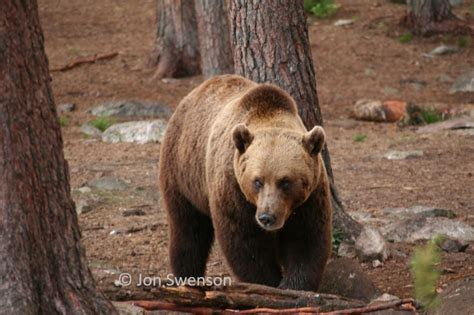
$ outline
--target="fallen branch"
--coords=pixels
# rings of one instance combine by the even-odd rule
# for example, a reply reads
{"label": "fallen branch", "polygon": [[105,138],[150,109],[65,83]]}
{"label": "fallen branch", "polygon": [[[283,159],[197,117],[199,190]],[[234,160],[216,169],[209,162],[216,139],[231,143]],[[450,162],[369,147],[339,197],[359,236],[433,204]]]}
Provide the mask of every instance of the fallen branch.
{"label": "fallen branch", "polygon": [[[99,280],[99,286],[108,298],[115,301],[125,301],[149,310],[156,309],[164,309],[178,311],[200,312],[209,313],[209,308],[234,314],[238,310],[245,310],[243,314],[272,313],[280,313],[288,309],[287,313],[302,312],[325,312],[351,308],[364,307],[363,302],[334,295],[304,291],[286,290],[254,284],[242,283],[237,283],[230,286],[177,287],[168,287],[163,279],[161,286],[144,288],[134,286],[118,287],[113,284],[116,279]],[[276,311],[268,311],[263,309],[272,309]],[[136,276],[131,278],[138,279]]]}
{"label": "fallen branch", "polygon": [[86,57],[86,58],[75,61],[58,68],[54,68],[50,69],[50,72],[61,72],[66,71],[81,65],[84,64],[91,63],[95,63],[96,61],[114,58],[118,55],[118,51],[113,53],[105,54],[101,55],[97,55]]}
{"label": "fallen branch", "polygon": [[400,299],[392,302],[382,303],[374,305],[368,305],[370,306],[348,309],[340,310],[323,313],[320,313],[320,315],[339,315],[360,314],[364,314],[371,313],[383,310],[392,309],[401,306],[405,306],[410,310],[416,311],[416,309],[414,300],[410,298],[406,299]]}
{"label": "fallen branch", "polygon": [[165,310],[177,312],[184,312],[196,314],[208,314],[218,312],[224,314],[298,314],[307,313],[325,315],[339,315],[362,314],[367,314],[384,310],[393,309],[403,305],[404,310],[411,310],[415,314],[416,311],[414,299],[402,299],[391,302],[371,305],[364,307],[352,308],[323,313],[320,312],[320,307],[306,307],[283,309],[264,308],[262,307],[244,310],[232,309],[220,309],[205,307],[187,307],[181,306],[171,303],[155,301],[129,301],[125,302],[142,308],[148,311],[161,310]]}

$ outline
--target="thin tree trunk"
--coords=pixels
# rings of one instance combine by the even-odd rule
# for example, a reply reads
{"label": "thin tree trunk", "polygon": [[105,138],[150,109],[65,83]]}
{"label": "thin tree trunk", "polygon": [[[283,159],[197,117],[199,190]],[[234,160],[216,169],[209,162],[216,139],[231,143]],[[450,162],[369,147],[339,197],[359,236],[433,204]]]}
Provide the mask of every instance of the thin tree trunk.
{"label": "thin tree trunk", "polygon": [[403,22],[408,26],[413,34],[421,36],[425,36],[432,35],[437,33],[451,31],[454,24],[449,22],[457,18],[452,14],[449,0],[407,0],[408,8],[408,13]]}
{"label": "thin tree trunk", "polygon": [[179,77],[200,74],[200,66],[199,43],[194,1],[192,0],[157,0],[156,4],[157,24],[157,29],[155,43],[147,62],[148,67],[156,67],[155,78],[172,77]]}
{"label": "thin tree trunk", "polygon": [[0,314],[115,314],[113,307],[97,289],[86,263],[84,250],[81,246],[77,217],[70,193],[68,167],[64,158],[62,137],[51,89],[47,61],[44,50],[43,37],[39,22],[36,1],[2,0],[0,14]]}
{"label": "thin tree trunk", "polygon": [[199,33],[202,72],[205,77],[210,77],[216,75],[228,73],[233,73],[234,69],[232,50],[230,42],[230,37],[228,15],[226,8],[226,1],[220,0],[195,0],[196,11]]}
{"label": "thin tree trunk", "polygon": [[[286,0],[271,1],[245,0],[232,0],[230,11],[232,42],[234,50],[234,66],[237,73],[257,82],[271,82],[281,87],[292,95],[298,105],[299,113],[308,129],[310,129],[315,125],[324,125],[317,97],[315,74],[311,55],[306,18],[302,1]],[[347,239],[354,240],[360,233],[362,229],[361,225],[349,216],[344,210],[336,188],[328,150],[325,145],[323,156],[331,184],[331,190],[334,215],[334,227],[344,231]]]}

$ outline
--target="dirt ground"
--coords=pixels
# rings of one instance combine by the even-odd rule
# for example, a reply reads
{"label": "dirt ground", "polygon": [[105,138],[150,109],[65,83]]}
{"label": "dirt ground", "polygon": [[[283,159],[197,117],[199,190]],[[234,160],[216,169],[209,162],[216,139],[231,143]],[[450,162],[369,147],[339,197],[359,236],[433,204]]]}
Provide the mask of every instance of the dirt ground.
{"label": "dirt ground", "polygon": [[[319,98],[324,118],[336,182],[347,210],[369,212],[376,216],[386,207],[433,206],[452,209],[462,221],[474,225],[474,183],[473,176],[474,136],[455,131],[419,135],[414,128],[400,128],[394,124],[360,122],[351,118],[353,103],[362,98],[407,100],[421,104],[440,103],[451,109],[474,103],[474,94],[448,94],[450,83],[442,82],[440,75],[447,75],[454,78],[469,68],[474,68],[474,41],[457,53],[432,59],[422,56],[443,42],[456,43],[456,36],[442,36],[414,40],[403,45],[397,38],[405,31],[397,25],[405,7],[381,0],[341,0],[339,12],[331,19],[311,21],[310,38],[316,69]],[[52,82],[56,103],[75,103],[79,108],[68,115],[70,123],[63,128],[66,157],[70,165],[72,189],[77,189],[91,179],[111,175],[127,180],[131,187],[125,192],[103,193],[95,192],[98,201],[93,210],[79,216],[83,239],[90,265],[99,282],[106,273],[118,271],[164,276],[169,273],[167,259],[167,227],[157,188],[157,164],[159,157],[159,144],[108,144],[84,137],[78,127],[93,118],[86,110],[107,100],[134,99],[156,101],[174,107],[191,89],[204,80],[201,76],[163,82],[152,79],[152,71],[144,68],[144,62],[153,44],[155,19],[154,0],[131,1],[121,0],[68,0],[39,0],[40,13],[51,69],[86,56],[118,52],[118,57],[88,65],[84,65],[65,72],[52,72]],[[413,290],[409,264],[414,244],[392,244],[399,252],[380,267],[362,265],[382,290],[403,297],[412,296]],[[444,254],[443,266],[446,271],[441,278],[440,289],[452,280],[474,273],[474,254]],[[388,150],[424,150],[424,157],[391,162],[380,157]],[[208,275],[228,274],[227,269],[217,250],[209,260]],[[472,23],[471,0],[455,11]],[[145,211],[145,216],[122,217],[121,211],[137,207]],[[344,27],[333,26],[334,20],[352,18],[355,23]],[[412,84],[405,84],[406,80],[425,81],[421,89]],[[355,135],[366,135],[367,139],[361,143],[353,140]],[[132,227],[139,231],[128,233],[119,232]],[[73,190],[74,198],[81,198],[81,193]]]}

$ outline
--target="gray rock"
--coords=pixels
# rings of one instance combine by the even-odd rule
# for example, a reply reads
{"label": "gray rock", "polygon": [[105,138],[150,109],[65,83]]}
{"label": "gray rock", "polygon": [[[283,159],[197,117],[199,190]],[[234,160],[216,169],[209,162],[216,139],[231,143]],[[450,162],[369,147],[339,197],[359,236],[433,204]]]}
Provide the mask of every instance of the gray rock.
{"label": "gray rock", "polygon": [[459,51],[459,48],[456,46],[442,45],[437,47],[430,52],[429,51],[429,55],[434,56],[438,56],[450,54],[455,53]]}
{"label": "gray rock", "polygon": [[385,112],[383,109],[383,104],[381,101],[377,100],[361,99],[356,102],[353,109],[354,115],[357,119],[363,120],[376,121],[386,121],[387,117]]}
{"label": "gray rock", "polygon": [[155,117],[166,118],[170,117],[172,112],[169,107],[158,103],[152,103],[134,100],[121,100],[117,101],[114,101],[99,105],[88,111],[93,115],[98,116],[115,116],[119,117],[138,116],[150,116]]}
{"label": "gray rock", "polygon": [[85,199],[80,199],[75,202],[76,207],[76,211],[78,215],[87,213],[93,210],[92,205],[91,205],[89,200]]}
{"label": "gray rock", "polygon": [[458,241],[460,240],[455,240],[447,238],[442,240],[439,246],[443,251],[450,253],[464,252],[467,248],[469,245],[469,243]]}
{"label": "gray rock", "polygon": [[77,107],[76,104],[72,103],[64,103],[66,104],[62,104],[58,105],[57,109],[59,114],[70,112],[74,111],[76,108]]}
{"label": "gray rock", "polygon": [[370,278],[362,269],[356,260],[345,258],[336,258],[328,263],[325,269],[318,292],[333,294],[342,296],[347,298],[351,298],[363,301],[368,302],[380,295],[380,290],[375,285]]}
{"label": "gray rock", "polygon": [[351,258],[351,259],[356,257],[358,255],[354,246],[345,242],[343,242],[339,245],[338,252],[338,256],[342,257]]}
{"label": "gray rock", "polygon": [[464,129],[470,129],[474,128],[474,119],[471,117],[462,117],[460,118],[456,118],[431,124],[418,128],[417,133],[431,133],[438,132],[443,130]]}
{"label": "gray rock", "polygon": [[102,131],[97,128],[93,126],[88,123],[84,123],[80,128],[81,132],[86,135],[93,138],[101,138],[102,136]]}
{"label": "gray rock", "polygon": [[415,206],[408,208],[386,208],[382,210],[386,214],[392,217],[399,218],[425,217],[436,217],[455,218],[456,214],[452,210],[433,207],[419,206]]}
{"label": "gray rock", "polygon": [[438,76],[438,81],[444,83],[451,83],[455,80],[452,77],[446,74],[442,74]]}
{"label": "gray rock", "polygon": [[112,143],[125,142],[143,144],[151,142],[160,142],[164,135],[167,124],[165,120],[159,119],[160,120],[144,121],[137,121],[121,123],[113,125],[106,130],[105,131],[102,136],[102,141]]}
{"label": "gray rock", "polygon": [[340,19],[333,23],[334,26],[346,26],[354,23],[354,20],[350,19]]}
{"label": "gray rock", "polygon": [[434,311],[429,313],[431,315],[437,315],[470,314],[474,314],[474,277],[471,276],[464,279],[455,282],[450,284],[439,296],[441,302],[438,308]]}
{"label": "gray rock", "polygon": [[450,5],[454,7],[459,6],[463,4],[464,0],[449,0]]}
{"label": "gray rock", "polygon": [[470,70],[470,71],[464,73],[459,76],[455,81],[451,87],[450,91],[448,92],[451,94],[461,92],[474,92],[474,70]]}
{"label": "gray rock", "polygon": [[449,219],[436,217],[434,218],[419,217],[415,219],[412,218],[404,219],[394,222],[384,227],[382,231],[387,240],[398,242],[414,242],[418,240],[427,240],[432,238],[437,235],[443,235],[453,239],[464,241],[470,241],[474,240],[474,228],[465,223]]}
{"label": "gray rock", "polygon": [[94,179],[92,180],[87,183],[88,186],[96,189],[108,191],[122,191],[127,189],[128,188],[128,184],[123,180],[115,177],[100,177],[102,178]]}
{"label": "gray rock", "polygon": [[371,261],[377,259],[381,261],[385,261],[389,256],[389,252],[387,244],[384,238],[376,228],[369,226],[365,226],[363,230],[356,240],[355,245],[355,250],[356,248],[358,258],[362,261]]}
{"label": "gray rock", "polygon": [[386,159],[391,160],[401,160],[415,158],[420,157],[424,155],[423,151],[418,150],[410,151],[401,151],[394,150],[387,152],[384,156]]}

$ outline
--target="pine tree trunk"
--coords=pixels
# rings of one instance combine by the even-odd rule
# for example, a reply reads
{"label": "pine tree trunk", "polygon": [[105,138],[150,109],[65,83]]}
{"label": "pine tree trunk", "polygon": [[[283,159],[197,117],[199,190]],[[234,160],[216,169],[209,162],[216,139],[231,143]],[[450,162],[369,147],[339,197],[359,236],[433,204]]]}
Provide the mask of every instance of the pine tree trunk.
{"label": "pine tree trunk", "polygon": [[200,66],[199,43],[194,1],[192,0],[157,0],[156,4],[157,24],[157,29],[154,47],[148,59],[147,63],[149,67],[156,67],[155,78],[172,77],[179,77],[195,75],[200,73]]}
{"label": "pine tree trunk", "polygon": [[[324,125],[317,97],[315,74],[311,55],[306,18],[302,1],[286,0],[273,1],[243,0],[231,0],[230,17],[235,72],[257,82],[271,82],[281,87],[292,95],[298,105],[299,113],[308,129],[310,129],[315,125]],[[325,145],[323,156],[329,177],[330,177],[333,208],[334,227],[343,230],[347,238],[353,240],[359,235],[362,229],[361,225],[350,217],[344,210],[336,188],[328,150]]]}
{"label": "pine tree trunk", "polygon": [[234,69],[232,51],[230,41],[230,37],[228,15],[226,5],[226,1],[220,0],[195,0],[196,11],[199,33],[202,72],[205,77],[210,77],[216,75],[228,73],[233,73]]}
{"label": "pine tree trunk", "polygon": [[441,32],[448,31],[451,29],[450,24],[443,25],[443,22],[455,19],[455,16],[452,14],[449,0],[407,0],[408,8],[408,14],[405,18],[404,22],[411,30],[414,35],[427,36]]}
{"label": "pine tree trunk", "polygon": [[62,137],[51,89],[47,60],[45,55],[42,31],[40,27],[36,1],[1,0],[0,21],[0,308],[0,314],[115,314],[113,307],[97,289],[86,263],[85,254],[80,242],[80,233],[74,205],[70,193],[68,166],[64,158]]}

